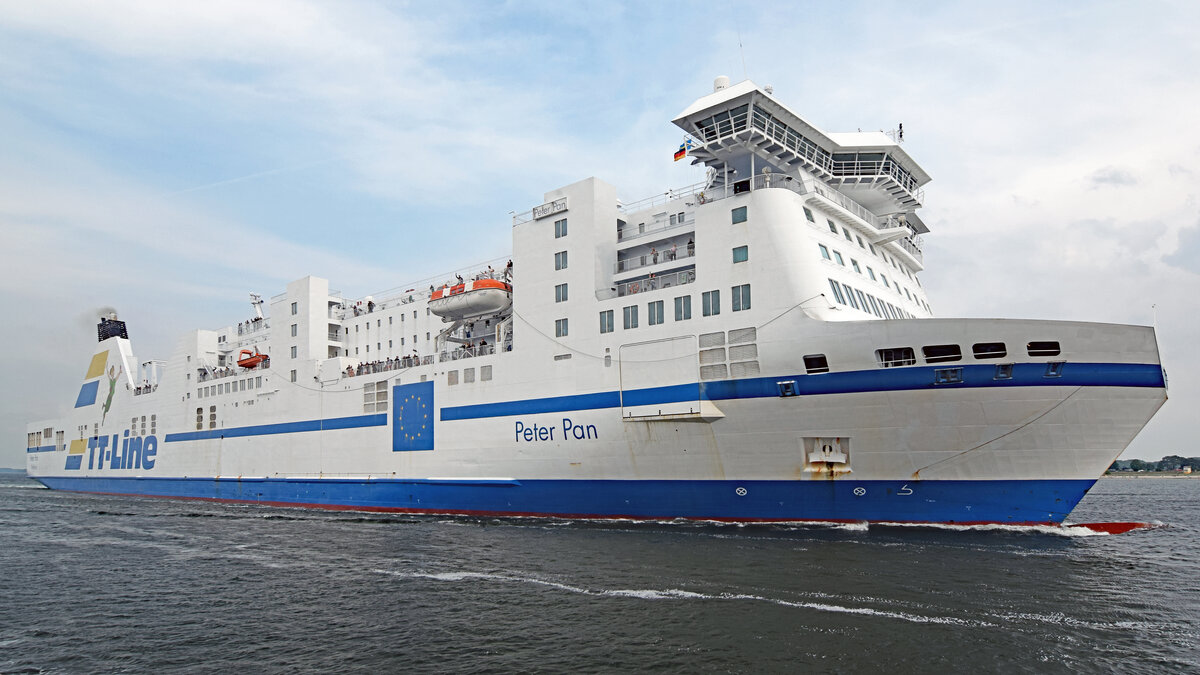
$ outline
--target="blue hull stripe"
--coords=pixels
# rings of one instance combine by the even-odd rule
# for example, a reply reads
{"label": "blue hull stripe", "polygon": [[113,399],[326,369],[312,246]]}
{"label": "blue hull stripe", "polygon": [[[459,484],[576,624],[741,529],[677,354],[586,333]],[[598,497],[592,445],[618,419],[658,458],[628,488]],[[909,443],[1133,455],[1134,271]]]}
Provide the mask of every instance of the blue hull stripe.
{"label": "blue hull stripe", "polygon": [[847,521],[973,523],[1060,523],[1096,481],[1086,480],[875,481],[825,480],[782,481],[675,480],[436,480],[135,478],[44,477],[37,479],[52,488],[75,491],[386,511],[579,517],[680,518],[753,521]]}
{"label": "blue hull stripe", "polygon": [[53,445],[43,446],[31,447],[27,448],[27,454],[32,453],[51,452],[57,450],[57,446]]}
{"label": "blue hull stripe", "polygon": [[[910,367],[822,374],[751,378],[642,389],[625,392],[625,406],[636,406],[704,399],[712,401],[751,398],[779,397],[779,381],[795,381],[798,396],[929,389],[995,387],[1072,386],[1164,387],[1162,368],[1156,364],[1065,363],[1060,376],[1046,377],[1047,363],[1023,363],[1013,365],[1011,379],[996,380],[996,366],[978,364],[958,366],[950,362],[945,368],[961,369],[962,382],[934,385],[935,371],[944,367]],[[446,421],[620,407],[621,399],[619,391],[448,407],[440,408],[440,419]]]}
{"label": "blue hull stripe", "polygon": [[388,418],[386,413],[377,414],[312,420],[272,424],[167,434],[164,442],[190,441],[220,438],[233,438],[264,435],[382,426],[387,426]]}

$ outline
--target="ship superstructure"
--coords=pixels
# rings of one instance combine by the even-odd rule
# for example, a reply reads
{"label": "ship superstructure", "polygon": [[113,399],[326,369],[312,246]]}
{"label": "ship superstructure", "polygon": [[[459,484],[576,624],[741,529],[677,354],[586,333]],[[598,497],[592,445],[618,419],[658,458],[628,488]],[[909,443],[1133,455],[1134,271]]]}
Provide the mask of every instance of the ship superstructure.
{"label": "ship superstructure", "polygon": [[901,133],[823,133],[755,84],[718,79],[713,92],[697,100],[673,121],[687,133],[686,153],[707,168],[705,182],[636,202],[619,202],[615,188],[593,177],[546,193],[542,204],[512,219],[513,255],[364,298],[347,298],[316,276],[297,280],[268,302],[252,297],[253,316],[225,329],[192,331],[167,361],[140,361],[117,318],[106,317],[74,406],[67,415],[29,427],[28,472],[50,487],[83,491],[416,512],[699,519],[1059,523],[1166,399],[1154,332],[1149,327],[995,319],[936,319],[920,280],[923,188],[930,178],[903,149]]}

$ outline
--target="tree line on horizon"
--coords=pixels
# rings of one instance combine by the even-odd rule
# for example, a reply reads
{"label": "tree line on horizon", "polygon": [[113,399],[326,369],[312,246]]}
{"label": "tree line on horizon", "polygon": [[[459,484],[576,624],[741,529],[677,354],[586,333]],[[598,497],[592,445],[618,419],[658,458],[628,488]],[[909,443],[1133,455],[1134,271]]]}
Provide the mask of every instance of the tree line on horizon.
{"label": "tree line on horizon", "polygon": [[1108,470],[1109,472],[1126,471],[1158,471],[1162,472],[1179,471],[1186,467],[1190,467],[1193,472],[1200,473],[1200,457],[1185,458],[1177,455],[1169,455],[1156,462],[1143,461],[1139,459],[1125,460],[1118,460],[1113,463]]}

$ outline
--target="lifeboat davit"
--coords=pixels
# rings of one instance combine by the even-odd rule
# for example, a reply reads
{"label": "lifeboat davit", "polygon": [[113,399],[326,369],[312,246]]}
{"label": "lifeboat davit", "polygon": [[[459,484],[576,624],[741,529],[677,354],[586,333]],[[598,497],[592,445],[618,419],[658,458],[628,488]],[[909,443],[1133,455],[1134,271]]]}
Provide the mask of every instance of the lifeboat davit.
{"label": "lifeboat davit", "polygon": [[511,284],[495,279],[480,279],[452,286],[445,286],[434,291],[428,306],[432,313],[444,318],[455,320],[498,313],[508,308],[512,302],[512,289]]}
{"label": "lifeboat davit", "polygon": [[246,349],[241,350],[237,361],[237,365],[244,368],[251,369],[268,360],[269,356],[258,352],[257,347],[253,351]]}

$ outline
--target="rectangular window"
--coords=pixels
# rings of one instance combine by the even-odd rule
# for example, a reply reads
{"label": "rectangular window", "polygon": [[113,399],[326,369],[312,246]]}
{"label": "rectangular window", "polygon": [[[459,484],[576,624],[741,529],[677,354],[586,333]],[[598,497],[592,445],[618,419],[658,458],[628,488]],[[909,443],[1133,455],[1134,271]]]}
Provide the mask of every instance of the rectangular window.
{"label": "rectangular window", "polygon": [[869,265],[867,268],[868,274],[872,281],[877,281],[876,275],[875,274],[873,270]]}
{"label": "rectangular window", "polygon": [[568,285],[564,283],[555,286],[555,302],[557,303],[567,301],[568,297]]}
{"label": "rectangular window", "polygon": [[691,312],[690,295],[682,296],[674,298],[675,308],[675,321],[689,320],[691,317]]}
{"label": "rectangular window", "polygon": [[876,357],[879,364],[883,367],[911,366],[916,364],[914,349],[910,347],[896,348],[880,349],[876,350]]}
{"label": "rectangular window", "polygon": [[833,253],[835,257],[836,262],[840,265],[844,266],[845,264],[842,255],[836,249]]}
{"label": "rectangular window", "polygon": [[291,370],[290,373],[290,381],[294,383],[295,382],[297,381],[297,371],[295,370]]}
{"label": "rectangular window", "polygon": [[298,325],[296,324],[291,324],[291,335],[292,337],[296,337],[298,333]]}
{"label": "rectangular window", "polygon": [[1055,356],[1059,355],[1061,351],[1059,342],[1055,341],[1035,341],[1027,343],[1027,351],[1030,356]]}
{"label": "rectangular window", "polygon": [[614,331],[614,314],[613,310],[606,310],[599,313],[600,321],[600,334],[610,333]]}
{"label": "rectangular window", "polygon": [[844,305],[847,304],[842,292],[839,283],[832,279],[829,280],[830,285],[836,299],[839,303]]}
{"label": "rectangular window", "polygon": [[556,337],[565,337],[568,333],[568,319],[564,318],[555,320],[555,333]]}
{"label": "rectangular window", "polygon": [[851,265],[855,272],[859,274],[861,274],[861,270],[859,265],[856,260],[852,259],[851,260]]}
{"label": "rectangular window", "polygon": [[885,314],[880,310],[880,304],[873,295],[868,294],[867,297],[870,302],[872,309],[873,313],[877,316],[881,318],[886,318]]}
{"label": "rectangular window", "polygon": [[658,325],[664,323],[664,301],[660,300],[658,301],[648,302],[648,325]]}
{"label": "rectangular window", "polygon": [[806,217],[808,221],[815,224],[815,219],[813,214],[811,210],[807,207],[802,207]]}
{"label": "rectangular window", "polygon": [[702,293],[702,316],[718,315],[720,312],[720,302],[719,289]]}
{"label": "rectangular window", "polygon": [[843,232],[846,239],[851,242],[853,243],[853,239],[852,236],[848,230],[849,229],[843,228]]}
{"label": "rectangular window", "polygon": [[829,250],[826,246],[822,244],[818,244],[822,257],[827,260],[830,260],[831,258]]}
{"label": "rectangular window", "polygon": [[747,206],[742,206],[732,209],[731,214],[732,220],[732,224],[742,223],[747,221]]}
{"label": "rectangular window", "polygon": [[563,251],[555,253],[555,270],[561,270],[567,268],[567,251]]}
{"label": "rectangular window", "polygon": [[859,243],[860,248],[865,248],[865,246],[863,241],[860,236],[856,235],[855,235],[858,245]]}
{"label": "rectangular window", "polygon": [[290,355],[293,359],[297,358],[297,346],[291,346],[290,351]]}
{"label": "rectangular window", "polygon": [[835,223],[831,220],[827,218],[827,222],[831,232],[835,234],[838,234],[838,229]]}
{"label": "rectangular window", "polygon": [[1001,342],[995,342],[991,343],[977,343],[972,346],[973,354],[975,359],[993,359],[1005,357],[1007,353],[1005,343]]}
{"label": "rectangular window", "polygon": [[638,308],[637,304],[632,306],[627,306],[623,308],[623,329],[629,329],[636,328],[638,325]]}
{"label": "rectangular window", "polygon": [[804,362],[807,374],[816,374],[829,372],[829,368],[826,356],[823,354],[816,354],[812,355],[807,355],[802,358]]}
{"label": "rectangular window", "polygon": [[870,312],[869,305],[866,298],[861,290],[855,289],[855,291],[860,302],[861,308],[863,311]]}
{"label": "rectangular window", "polygon": [[740,246],[732,249],[733,261],[735,263],[746,262],[748,259],[748,246]]}
{"label": "rectangular window", "polygon": [[732,287],[732,311],[741,311],[751,309],[751,298],[750,283]]}
{"label": "rectangular window", "polygon": [[1013,364],[997,364],[995,370],[994,379],[999,380],[1003,380],[1012,379]]}
{"label": "rectangular window", "polygon": [[961,360],[962,356],[960,347],[956,344],[949,344],[945,345],[924,346],[922,350],[926,363],[935,363]]}
{"label": "rectangular window", "polygon": [[962,383],[962,367],[954,368],[934,369],[934,383],[939,385],[946,384]]}
{"label": "rectangular window", "polygon": [[554,222],[554,226],[555,238],[559,238],[563,237],[567,235],[567,219],[562,219]]}
{"label": "rectangular window", "polygon": [[881,274],[880,276],[886,288],[890,288],[890,285],[887,279],[886,275]]}
{"label": "rectangular window", "polygon": [[293,315],[297,315],[298,313],[298,303],[296,302],[292,302],[291,305],[291,314]]}
{"label": "rectangular window", "polygon": [[848,301],[851,306],[856,309],[860,309],[859,308],[855,295],[854,289],[843,283],[842,286],[845,292]]}

